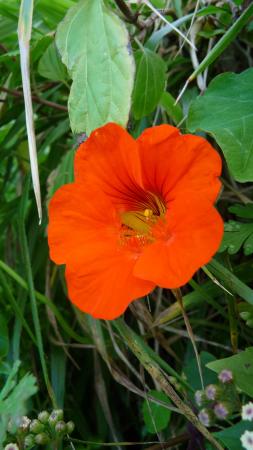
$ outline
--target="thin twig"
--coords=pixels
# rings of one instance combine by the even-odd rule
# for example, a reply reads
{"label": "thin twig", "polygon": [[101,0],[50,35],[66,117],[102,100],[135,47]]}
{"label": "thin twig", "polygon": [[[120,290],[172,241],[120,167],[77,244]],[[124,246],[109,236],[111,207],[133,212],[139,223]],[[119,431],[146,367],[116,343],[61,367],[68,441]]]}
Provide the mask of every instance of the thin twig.
{"label": "thin twig", "polygon": [[[36,103],[37,103],[56,109],[66,112],[68,111],[67,107],[54,102],[49,101],[37,96],[33,95],[32,96],[32,100]],[[23,98],[23,94],[21,91],[15,90],[11,90],[7,88],[0,86],[0,91],[5,92],[9,94],[18,98]]]}
{"label": "thin twig", "polygon": [[[163,448],[166,449],[173,448],[177,445],[189,440],[189,435],[188,433],[184,433],[184,434],[178,436],[174,438],[169,439],[168,442],[164,443],[163,444]],[[159,450],[162,448],[160,444],[157,444],[147,448],[147,450]]]}
{"label": "thin twig", "polygon": [[127,20],[135,25],[140,29],[142,29],[143,28],[141,24],[139,23],[138,18],[138,13],[133,13],[131,9],[129,7],[125,2],[124,0],[115,0],[115,4],[116,3],[118,7],[127,19]]}
{"label": "thin twig", "polygon": [[195,341],[195,338],[187,315],[184,308],[181,291],[178,287],[178,289],[173,289],[172,292],[174,295],[179,304],[182,314],[186,327],[189,337],[191,341],[196,358],[198,368],[199,372],[202,389],[204,389],[204,384],[202,371],[201,364]]}

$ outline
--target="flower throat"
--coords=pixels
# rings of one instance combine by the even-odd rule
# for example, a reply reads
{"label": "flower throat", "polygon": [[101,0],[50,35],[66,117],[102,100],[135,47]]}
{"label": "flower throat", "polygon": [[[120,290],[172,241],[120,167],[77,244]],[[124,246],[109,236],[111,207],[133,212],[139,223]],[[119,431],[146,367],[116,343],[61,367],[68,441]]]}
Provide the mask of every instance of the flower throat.
{"label": "flower throat", "polygon": [[156,195],[151,193],[147,193],[147,197],[145,200],[145,204],[143,201],[136,204],[138,209],[130,211],[127,211],[121,214],[122,225],[126,227],[125,231],[129,230],[131,235],[131,231],[136,232],[141,235],[146,235],[150,233],[152,228],[157,222],[160,219],[165,215],[166,209],[164,202]]}

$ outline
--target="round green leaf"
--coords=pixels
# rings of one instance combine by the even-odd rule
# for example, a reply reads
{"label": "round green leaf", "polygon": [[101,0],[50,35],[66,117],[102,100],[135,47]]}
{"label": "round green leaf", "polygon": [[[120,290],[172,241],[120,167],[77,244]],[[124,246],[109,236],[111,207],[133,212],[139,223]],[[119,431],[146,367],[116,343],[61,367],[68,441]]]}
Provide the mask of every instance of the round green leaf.
{"label": "round green leaf", "polygon": [[190,131],[203,130],[211,134],[222,149],[230,170],[235,179],[241,182],[253,181],[253,92],[252,88],[253,82],[253,69],[249,69],[239,74],[227,73],[217,76],[210,84],[204,95],[197,98],[192,104],[189,112],[188,123],[188,127]]}

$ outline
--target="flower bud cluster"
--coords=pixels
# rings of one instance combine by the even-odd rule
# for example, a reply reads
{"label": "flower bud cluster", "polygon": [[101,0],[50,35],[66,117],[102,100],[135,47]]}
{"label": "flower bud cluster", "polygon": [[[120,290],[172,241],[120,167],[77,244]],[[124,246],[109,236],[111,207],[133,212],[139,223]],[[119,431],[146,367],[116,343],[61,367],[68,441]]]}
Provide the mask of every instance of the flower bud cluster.
{"label": "flower bud cluster", "polygon": [[205,390],[197,390],[195,393],[195,403],[200,409],[198,415],[199,420],[206,426],[212,426],[216,420],[225,420],[239,407],[236,389],[233,383],[233,376],[230,370],[225,369],[219,373],[218,380],[219,380],[217,384],[210,384],[206,386]]}
{"label": "flower bud cluster", "polygon": [[14,434],[18,443],[10,443],[6,445],[5,450],[19,450],[19,448],[31,449],[35,446],[44,446],[48,444],[56,444],[60,445],[61,440],[67,435],[71,434],[74,429],[74,423],[71,421],[65,423],[62,409],[55,409],[50,413],[47,411],[43,411],[38,414],[37,418],[32,420],[25,416],[22,417],[16,420],[15,423],[11,420],[8,427],[8,432],[13,436]]}

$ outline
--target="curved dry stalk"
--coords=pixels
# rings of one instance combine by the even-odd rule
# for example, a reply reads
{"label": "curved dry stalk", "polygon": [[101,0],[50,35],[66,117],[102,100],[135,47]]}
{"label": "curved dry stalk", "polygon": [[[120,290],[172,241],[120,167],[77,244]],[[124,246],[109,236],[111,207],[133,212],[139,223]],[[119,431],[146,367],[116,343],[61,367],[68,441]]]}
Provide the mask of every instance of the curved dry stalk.
{"label": "curved dry stalk", "polygon": [[20,52],[20,60],[22,80],[24,98],[25,108],[26,123],[31,170],[33,186],[37,205],[39,220],[41,224],[42,216],[41,196],[39,176],[37,154],[35,134],[34,128],[33,113],[30,79],[30,73],[29,69],[30,65],[30,51],[29,47],[31,35],[33,10],[33,0],[22,0],[20,8],[18,27],[18,36]]}
{"label": "curved dry stalk", "polygon": [[131,329],[125,324],[123,320],[117,318],[114,323],[119,332],[124,339],[126,343],[134,354],[139,360],[143,366],[154,380],[159,384],[161,388],[168,396],[172,401],[179,409],[186,418],[191,422],[194,427],[198,429],[201,434],[213,445],[213,447],[219,450],[225,450],[220,444],[208,430],[199,420],[191,409],[179,396],[172,386],[164,376],[160,368],[140,346],[136,339],[131,335]]}

